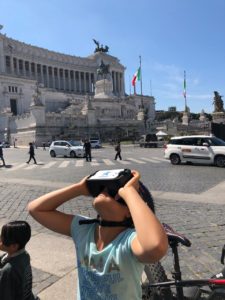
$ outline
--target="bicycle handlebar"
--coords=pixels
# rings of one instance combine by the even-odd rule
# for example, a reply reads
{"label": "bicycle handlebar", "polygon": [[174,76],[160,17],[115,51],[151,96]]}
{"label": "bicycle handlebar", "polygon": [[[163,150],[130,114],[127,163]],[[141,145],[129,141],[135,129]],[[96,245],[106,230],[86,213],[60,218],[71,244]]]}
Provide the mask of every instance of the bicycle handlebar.
{"label": "bicycle handlebar", "polygon": [[225,285],[225,279],[201,279],[197,280],[189,280],[173,281],[161,282],[150,284],[149,285],[150,288],[155,287],[168,287],[172,286],[181,287],[187,287],[200,286],[198,287],[207,286],[218,286]]}

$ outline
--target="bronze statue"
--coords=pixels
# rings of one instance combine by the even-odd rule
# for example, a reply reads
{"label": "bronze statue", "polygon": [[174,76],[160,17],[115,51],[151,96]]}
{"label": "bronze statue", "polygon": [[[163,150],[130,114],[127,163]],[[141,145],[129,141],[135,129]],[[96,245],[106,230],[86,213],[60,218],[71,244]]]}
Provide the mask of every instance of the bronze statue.
{"label": "bronze statue", "polygon": [[97,47],[95,49],[95,53],[98,52],[102,52],[107,53],[109,51],[109,47],[106,45],[104,48],[102,43],[100,48],[100,44],[97,40],[93,39],[93,40]]}
{"label": "bronze statue", "polygon": [[224,110],[222,96],[221,97],[217,91],[214,91],[214,102],[213,100],[214,108],[214,112],[224,112]]}
{"label": "bronze statue", "polygon": [[109,67],[110,67],[109,63],[108,65],[104,64],[103,60],[101,60],[101,62],[97,70],[97,76],[100,77],[106,78],[107,75],[110,74]]}

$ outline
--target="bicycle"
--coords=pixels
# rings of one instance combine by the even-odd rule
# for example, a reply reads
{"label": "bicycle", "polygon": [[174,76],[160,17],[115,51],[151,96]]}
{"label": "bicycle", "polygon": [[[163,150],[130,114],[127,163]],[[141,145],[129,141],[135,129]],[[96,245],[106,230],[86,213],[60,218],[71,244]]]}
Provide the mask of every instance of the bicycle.
{"label": "bicycle", "polygon": [[[169,245],[172,250],[173,258],[173,269],[172,276],[173,280],[168,280],[164,269],[160,262],[146,265],[144,270],[147,278],[142,285],[143,294],[142,299],[157,300],[198,300],[202,299],[215,300],[225,300],[225,267],[217,274],[208,279],[190,280],[182,280],[182,276],[179,259],[178,248],[180,244],[187,247],[191,247],[191,242],[183,235],[177,232],[167,224],[163,224],[165,230],[167,234]],[[225,250],[225,245],[223,246],[221,258],[221,263],[224,264]]]}

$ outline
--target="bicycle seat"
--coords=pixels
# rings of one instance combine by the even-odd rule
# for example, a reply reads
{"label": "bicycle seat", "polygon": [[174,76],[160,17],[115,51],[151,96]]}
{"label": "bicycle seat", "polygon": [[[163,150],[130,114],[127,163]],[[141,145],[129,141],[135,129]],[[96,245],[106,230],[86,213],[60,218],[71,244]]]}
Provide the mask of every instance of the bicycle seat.
{"label": "bicycle seat", "polygon": [[191,242],[183,235],[177,232],[170,226],[168,224],[162,223],[163,226],[165,230],[168,237],[169,243],[176,242],[176,243],[180,243],[185,246],[188,247],[192,246],[191,245]]}

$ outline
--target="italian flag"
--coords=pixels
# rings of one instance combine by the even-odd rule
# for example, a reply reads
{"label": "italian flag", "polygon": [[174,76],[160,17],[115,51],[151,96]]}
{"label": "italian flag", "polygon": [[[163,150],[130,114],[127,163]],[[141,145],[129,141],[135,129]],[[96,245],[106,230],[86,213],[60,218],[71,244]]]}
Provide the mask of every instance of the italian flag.
{"label": "italian flag", "polygon": [[135,86],[137,80],[140,81],[141,73],[141,69],[140,66],[134,75],[132,79],[132,86]]}

